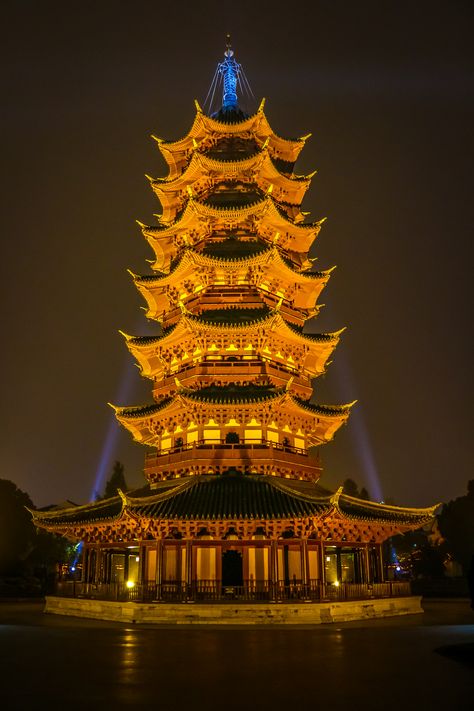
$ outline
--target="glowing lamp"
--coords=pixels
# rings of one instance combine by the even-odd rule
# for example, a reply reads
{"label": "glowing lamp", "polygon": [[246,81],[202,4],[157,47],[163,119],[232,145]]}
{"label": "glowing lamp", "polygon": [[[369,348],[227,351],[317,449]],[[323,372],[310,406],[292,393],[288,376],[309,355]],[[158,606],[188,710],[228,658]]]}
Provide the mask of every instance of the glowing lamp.
{"label": "glowing lamp", "polygon": [[131,589],[135,586],[135,582],[132,580],[128,580],[126,583],[127,588]]}
{"label": "glowing lamp", "polygon": [[335,588],[336,587],[339,587],[340,585],[340,583],[337,579],[334,583]]}

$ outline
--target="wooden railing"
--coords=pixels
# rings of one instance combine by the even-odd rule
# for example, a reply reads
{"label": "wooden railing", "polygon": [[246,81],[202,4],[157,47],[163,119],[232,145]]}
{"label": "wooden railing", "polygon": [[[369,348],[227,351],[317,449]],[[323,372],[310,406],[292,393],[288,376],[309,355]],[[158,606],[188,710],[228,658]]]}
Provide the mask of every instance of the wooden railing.
{"label": "wooden railing", "polygon": [[242,442],[230,443],[223,440],[215,441],[198,440],[192,443],[184,443],[180,445],[160,450],[160,455],[154,452],[146,453],[145,458],[147,463],[155,458],[159,463],[162,456],[190,450],[194,448],[199,449],[223,449],[232,450],[253,449],[251,450],[273,449],[280,452],[287,452],[304,456],[308,456],[307,450],[289,445],[263,440],[252,442]]}
{"label": "wooden railing", "polygon": [[324,584],[317,580],[311,580],[306,584],[301,581],[295,580],[288,584],[283,581],[276,583],[266,580],[245,580],[242,585],[230,585],[214,580],[198,580],[189,585],[179,581],[167,581],[160,584],[151,582],[128,584],[122,582],[114,583],[86,583],[74,581],[62,581],[57,583],[55,594],[61,597],[76,597],[114,601],[157,602],[256,602],[271,601],[276,602],[307,601],[314,602],[359,600],[379,598],[401,597],[411,595],[410,582],[356,583]]}

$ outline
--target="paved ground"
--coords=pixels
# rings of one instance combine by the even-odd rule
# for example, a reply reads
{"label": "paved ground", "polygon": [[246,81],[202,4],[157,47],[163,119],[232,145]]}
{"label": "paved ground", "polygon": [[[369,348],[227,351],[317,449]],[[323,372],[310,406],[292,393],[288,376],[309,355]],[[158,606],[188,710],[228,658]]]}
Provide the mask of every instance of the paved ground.
{"label": "paved ground", "polygon": [[14,709],[139,709],[210,711],[278,711],[296,708],[359,711],[406,709],[472,711],[474,707],[474,615],[467,601],[425,603],[425,615],[303,628],[235,628],[132,627],[121,624],[43,615],[39,603],[0,603],[0,706],[3,711]]}

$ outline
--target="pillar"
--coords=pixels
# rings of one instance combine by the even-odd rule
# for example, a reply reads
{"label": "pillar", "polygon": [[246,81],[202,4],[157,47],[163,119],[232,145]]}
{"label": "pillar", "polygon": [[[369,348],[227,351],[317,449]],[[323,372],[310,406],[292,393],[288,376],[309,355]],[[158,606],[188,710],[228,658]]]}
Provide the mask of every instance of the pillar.
{"label": "pillar", "polygon": [[186,577],[185,582],[186,590],[186,594],[188,597],[192,596],[193,572],[193,554],[192,539],[186,539]]}
{"label": "pillar", "polygon": [[93,576],[93,582],[96,584],[100,582],[100,575],[101,553],[101,549],[97,546],[96,545],[95,552],[95,556]]}
{"label": "pillar", "polygon": [[156,594],[155,596],[157,600],[161,599],[162,594],[161,590],[162,580],[162,574],[163,552],[163,546],[162,541],[160,538],[156,543],[156,571],[155,575],[156,587]]}
{"label": "pillar", "polygon": [[380,582],[384,582],[385,578],[384,570],[383,551],[383,545],[380,543],[376,545],[377,554],[377,558],[379,574],[379,578]]}
{"label": "pillar", "polygon": [[309,569],[308,552],[307,539],[305,538],[300,540],[301,564],[301,580],[303,591],[304,596],[307,596],[307,591],[309,579]]}
{"label": "pillar", "polygon": [[277,539],[271,540],[270,553],[270,564],[269,568],[270,588],[270,595],[272,600],[275,601],[278,597],[278,587],[279,583],[278,576],[278,543]]}
{"label": "pillar", "polygon": [[147,548],[143,545],[139,545],[139,560],[138,581],[141,585],[145,583],[146,567],[146,554]]}
{"label": "pillar", "polygon": [[325,585],[326,581],[325,566],[325,560],[324,545],[322,540],[319,545],[319,577],[321,585]]}
{"label": "pillar", "polygon": [[362,549],[363,563],[363,569],[364,573],[363,580],[366,584],[370,584],[372,582],[370,572],[370,566],[369,553],[368,544]]}

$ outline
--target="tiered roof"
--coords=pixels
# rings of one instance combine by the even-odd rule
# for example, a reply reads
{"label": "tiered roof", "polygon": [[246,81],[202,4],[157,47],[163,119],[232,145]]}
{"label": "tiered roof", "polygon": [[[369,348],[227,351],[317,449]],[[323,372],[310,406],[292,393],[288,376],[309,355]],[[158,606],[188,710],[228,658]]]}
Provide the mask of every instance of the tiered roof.
{"label": "tiered roof", "polygon": [[166,525],[169,529],[178,532],[206,527],[208,533],[218,527],[227,530],[245,521],[249,530],[266,532],[277,521],[276,530],[283,534],[293,528],[297,521],[304,521],[308,538],[314,533],[319,538],[333,541],[342,540],[355,532],[366,531],[367,542],[377,542],[387,537],[424,525],[432,519],[436,506],[423,509],[391,506],[361,500],[343,494],[341,490],[334,494],[313,483],[267,476],[240,476],[231,474],[226,476],[210,476],[192,477],[172,482],[166,481],[158,484],[151,490],[133,492],[90,504],[63,509],[33,512],[36,524],[58,532],[73,533],[78,539],[94,535],[97,540],[108,535],[110,529],[124,523],[123,536],[139,536],[144,525],[151,531],[154,525]]}
{"label": "tiered roof", "polygon": [[[221,281],[225,277],[226,283],[235,285],[244,282],[257,288],[263,296],[270,293],[291,301],[294,308],[306,312],[306,318],[317,313],[316,301],[329,279],[334,267],[329,270],[305,272],[295,271],[287,260],[283,258],[277,247],[263,243],[263,248],[252,254],[251,246],[256,243],[246,242],[239,244],[242,249],[234,249],[235,255],[210,255],[192,248],[185,249],[168,273],[162,272],[144,276],[132,275],[136,286],[147,302],[148,308],[147,317],[156,320],[162,320],[167,312],[180,302],[184,304],[202,288],[212,286],[216,274]],[[251,248],[245,256],[245,245]],[[224,243],[216,243],[217,250]]]}
{"label": "tiered roof", "polygon": [[327,361],[339,341],[342,330],[333,333],[307,334],[285,320],[278,311],[265,309],[244,309],[231,308],[217,312],[206,312],[199,317],[188,313],[183,314],[177,324],[163,332],[160,336],[135,337],[124,334],[128,348],[137,360],[144,376],[156,378],[168,374],[173,357],[192,356],[197,342],[203,347],[205,342],[216,353],[225,351],[229,344],[238,344],[240,351],[251,345],[252,354],[271,358],[270,353],[280,353],[282,358],[290,355],[293,369],[297,368],[308,377],[313,378],[324,372]]}

